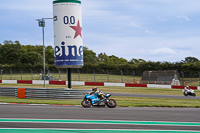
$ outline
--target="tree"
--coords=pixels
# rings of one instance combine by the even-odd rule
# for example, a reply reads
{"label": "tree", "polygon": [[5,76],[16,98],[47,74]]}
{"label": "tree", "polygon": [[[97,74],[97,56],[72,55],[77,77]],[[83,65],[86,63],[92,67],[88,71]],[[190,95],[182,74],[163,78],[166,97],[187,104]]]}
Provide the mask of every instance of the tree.
{"label": "tree", "polygon": [[187,63],[190,62],[198,62],[199,60],[197,58],[193,57],[186,57],[184,61],[182,61]]}
{"label": "tree", "polygon": [[15,41],[14,43],[11,41],[5,41],[3,46],[1,48],[1,58],[3,59],[2,62],[4,64],[15,64],[19,62],[19,56],[20,52],[19,52],[21,48],[21,43],[20,45],[19,41]]}
{"label": "tree", "polygon": [[108,61],[105,63],[118,64],[118,65],[121,64],[126,64],[127,62],[127,60],[123,58],[118,58],[117,56],[113,55],[112,56],[108,56]]}
{"label": "tree", "polygon": [[3,64],[4,60],[3,57],[3,53],[2,55],[3,52],[3,48],[2,50],[3,46],[4,45],[0,44],[0,64]]}
{"label": "tree", "polygon": [[52,46],[47,46],[45,49],[45,59],[48,64],[54,64],[54,50]]}
{"label": "tree", "polygon": [[83,53],[84,63],[91,63],[95,64],[99,62],[97,62],[98,60],[96,56],[96,53],[91,50],[87,50],[89,49],[87,47],[83,47]]}
{"label": "tree", "polygon": [[23,64],[29,64],[34,65],[40,63],[44,62],[43,61],[43,57],[38,53],[34,52],[26,52],[22,54],[20,58],[20,62]]}
{"label": "tree", "polygon": [[[92,71],[93,69],[98,71],[107,72],[104,70],[110,70],[119,72],[121,70],[126,71],[130,71],[134,70],[135,72],[139,73],[145,70],[176,70],[190,73],[193,72],[197,73],[200,69],[200,60],[194,57],[187,57],[183,60],[180,62],[170,63],[172,62],[160,62],[146,61],[143,59],[139,59],[133,58],[129,61],[123,58],[112,55],[110,56],[105,53],[100,53],[97,58],[95,51],[90,50],[86,47],[83,47],[83,53],[84,65],[82,69],[83,70],[90,70]],[[0,66],[4,66],[4,69],[41,69],[43,65],[43,45],[21,45],[18,40],[13,42],[11,41],[4,41],[4,43],[0,45]],[[56,69],[54,63],[54,48],[51,46],[47,46],[45,49],[45,54],[46,66],[47,68]]]}
{"label": "tree", "polygon": [[98,53],[98,58],[100,62],[106,63],[107,59],[108,61],[108,56],[104,53],[100,53],[99,55]]}
{"label": "tree", "polygon": [[132,64],[137,64],[142,62],[146,62],[146,61],[142,59],[137,59],[133,58],[127,63]]}

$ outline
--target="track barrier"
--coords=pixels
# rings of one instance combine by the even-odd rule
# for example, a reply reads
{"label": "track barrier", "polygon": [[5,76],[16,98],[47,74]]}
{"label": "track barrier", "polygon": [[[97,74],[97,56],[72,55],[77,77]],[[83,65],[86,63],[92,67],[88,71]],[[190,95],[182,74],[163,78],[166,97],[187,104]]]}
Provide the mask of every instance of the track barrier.
{"label": "track barrier", "polygon": [[4,87],[0,87],[0,96],[9,96],[18,98],[22,98],[39,99],[82,99],[85,95],[87,93],[91,92],[91,90],[72,89],[54,89],[36,88],[17,88],[13,87],[8,88]]}
{"label": "track barrier", "polygon": [[18,88],[18,94],[17,92],[18,96],[16,97],[21,98],[25,98],[25,88]]}
{"label": "track barrier", "polygon": [[[140,84],[136,83],[138,84],[128,83],[118,83],[102,82],[92,82],[76,81],[72,81],[72,85],[80,85],[97,86],[111,86],[128,87],[139,87],[156,88],[160,88],[177,89],[184,89],[185,86],[169,85],[150,84]],[[44,80],[0,80],[0,83],[4,83],[17,84],[44,84]],[[46,84],[63,85],[67,85],[68,83],[69,82],[65,81],[46,80],[45,82]],[[196,90],[200,90],[200,86],[189,86],[191,89]],[[56,89],[56,92],[58,92],[58,89]],[[9,92],[5,92],[6,93],[10,94]],[[1,92],[0,95],[2,94]],[[4,91],[3,93],[4,95]],[[60,95],[59,93],[58,95]],[[26,89],[27,91],[27,88]]]}

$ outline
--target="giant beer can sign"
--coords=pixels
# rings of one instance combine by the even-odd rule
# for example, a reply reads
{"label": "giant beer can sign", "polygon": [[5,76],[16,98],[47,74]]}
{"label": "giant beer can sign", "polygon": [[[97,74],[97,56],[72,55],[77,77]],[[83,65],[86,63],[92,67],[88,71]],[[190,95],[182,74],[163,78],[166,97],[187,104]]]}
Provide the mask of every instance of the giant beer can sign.
{"label": "giant beer can sign", "polygon": [[81,1],[79,0],[54,0],[53,2],[53,6],[54,26],[54,45],[55,47],[54,52],[55,64],[56,68],[81,68],[83,65],[83,50],[82,29],[82,20]]}

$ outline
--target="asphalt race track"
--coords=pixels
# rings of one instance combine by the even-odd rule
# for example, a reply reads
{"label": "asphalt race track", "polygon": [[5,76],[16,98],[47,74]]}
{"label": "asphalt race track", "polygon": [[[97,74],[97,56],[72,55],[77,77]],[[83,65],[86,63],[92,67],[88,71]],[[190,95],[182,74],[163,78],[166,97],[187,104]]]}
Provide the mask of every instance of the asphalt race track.
{"label": "asphalt race track", "polygon": [[91,132],[103,132],[107,133],[114,132],[126,133],[124,132],[145,133],[154,132],[156,133],[161,132],[163,133],[168,132],[185,133],[200,132],[200,109],[196,108],[167,108],[133,107],[117,107],[113,109],[111,108],[103,107],[99,108],[95,107],[89,108],[84,108],[81,106],[71,106],[49,105],[25,104],[8,104],[0,103],[0,132],[8,133],[9,132],[19,133],[28,132],[35,132],[33,133],[44,132],[56,133],[65,132],[78,132],[82,133]]}
{"label": "asphalt race track", "polygon": [[112,93],[112,96],[119,96],[134,97],[142,97],[157,98],[166,98],[181,99],[200,99],[200,96],[192,97],[194,96],[187,96],[181,95],[183,96],[179,95],[163,95],[149,94],[141,94],[127,93]]}

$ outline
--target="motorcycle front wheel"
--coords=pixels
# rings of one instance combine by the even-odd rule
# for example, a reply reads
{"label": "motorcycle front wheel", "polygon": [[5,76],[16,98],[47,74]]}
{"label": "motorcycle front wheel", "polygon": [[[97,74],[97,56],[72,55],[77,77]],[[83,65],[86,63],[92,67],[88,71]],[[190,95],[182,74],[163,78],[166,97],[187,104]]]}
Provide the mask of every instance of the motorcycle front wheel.
{"label": "motorcycle front wheel", "polygon": [[115,108],[117,106],[117,102],[113,99],[109,99],[108,103],[107,101],[106,104],[109,108]]}
{"label": "motorcycle front wheel", "polygon": [[185,92],[183,92],[184,96],[185,96],[189,95]]}
{"label": "motorcycle front wheel", "polygon": [[193,93],[193,97],[197,96],[195,95],[197,94]]}
{"label": "motorcycle front wheel", "polygon": [[90,100],[88,99],[84,99],[81,103],[82,106],[86,108],[90,108],[92,104]]}

